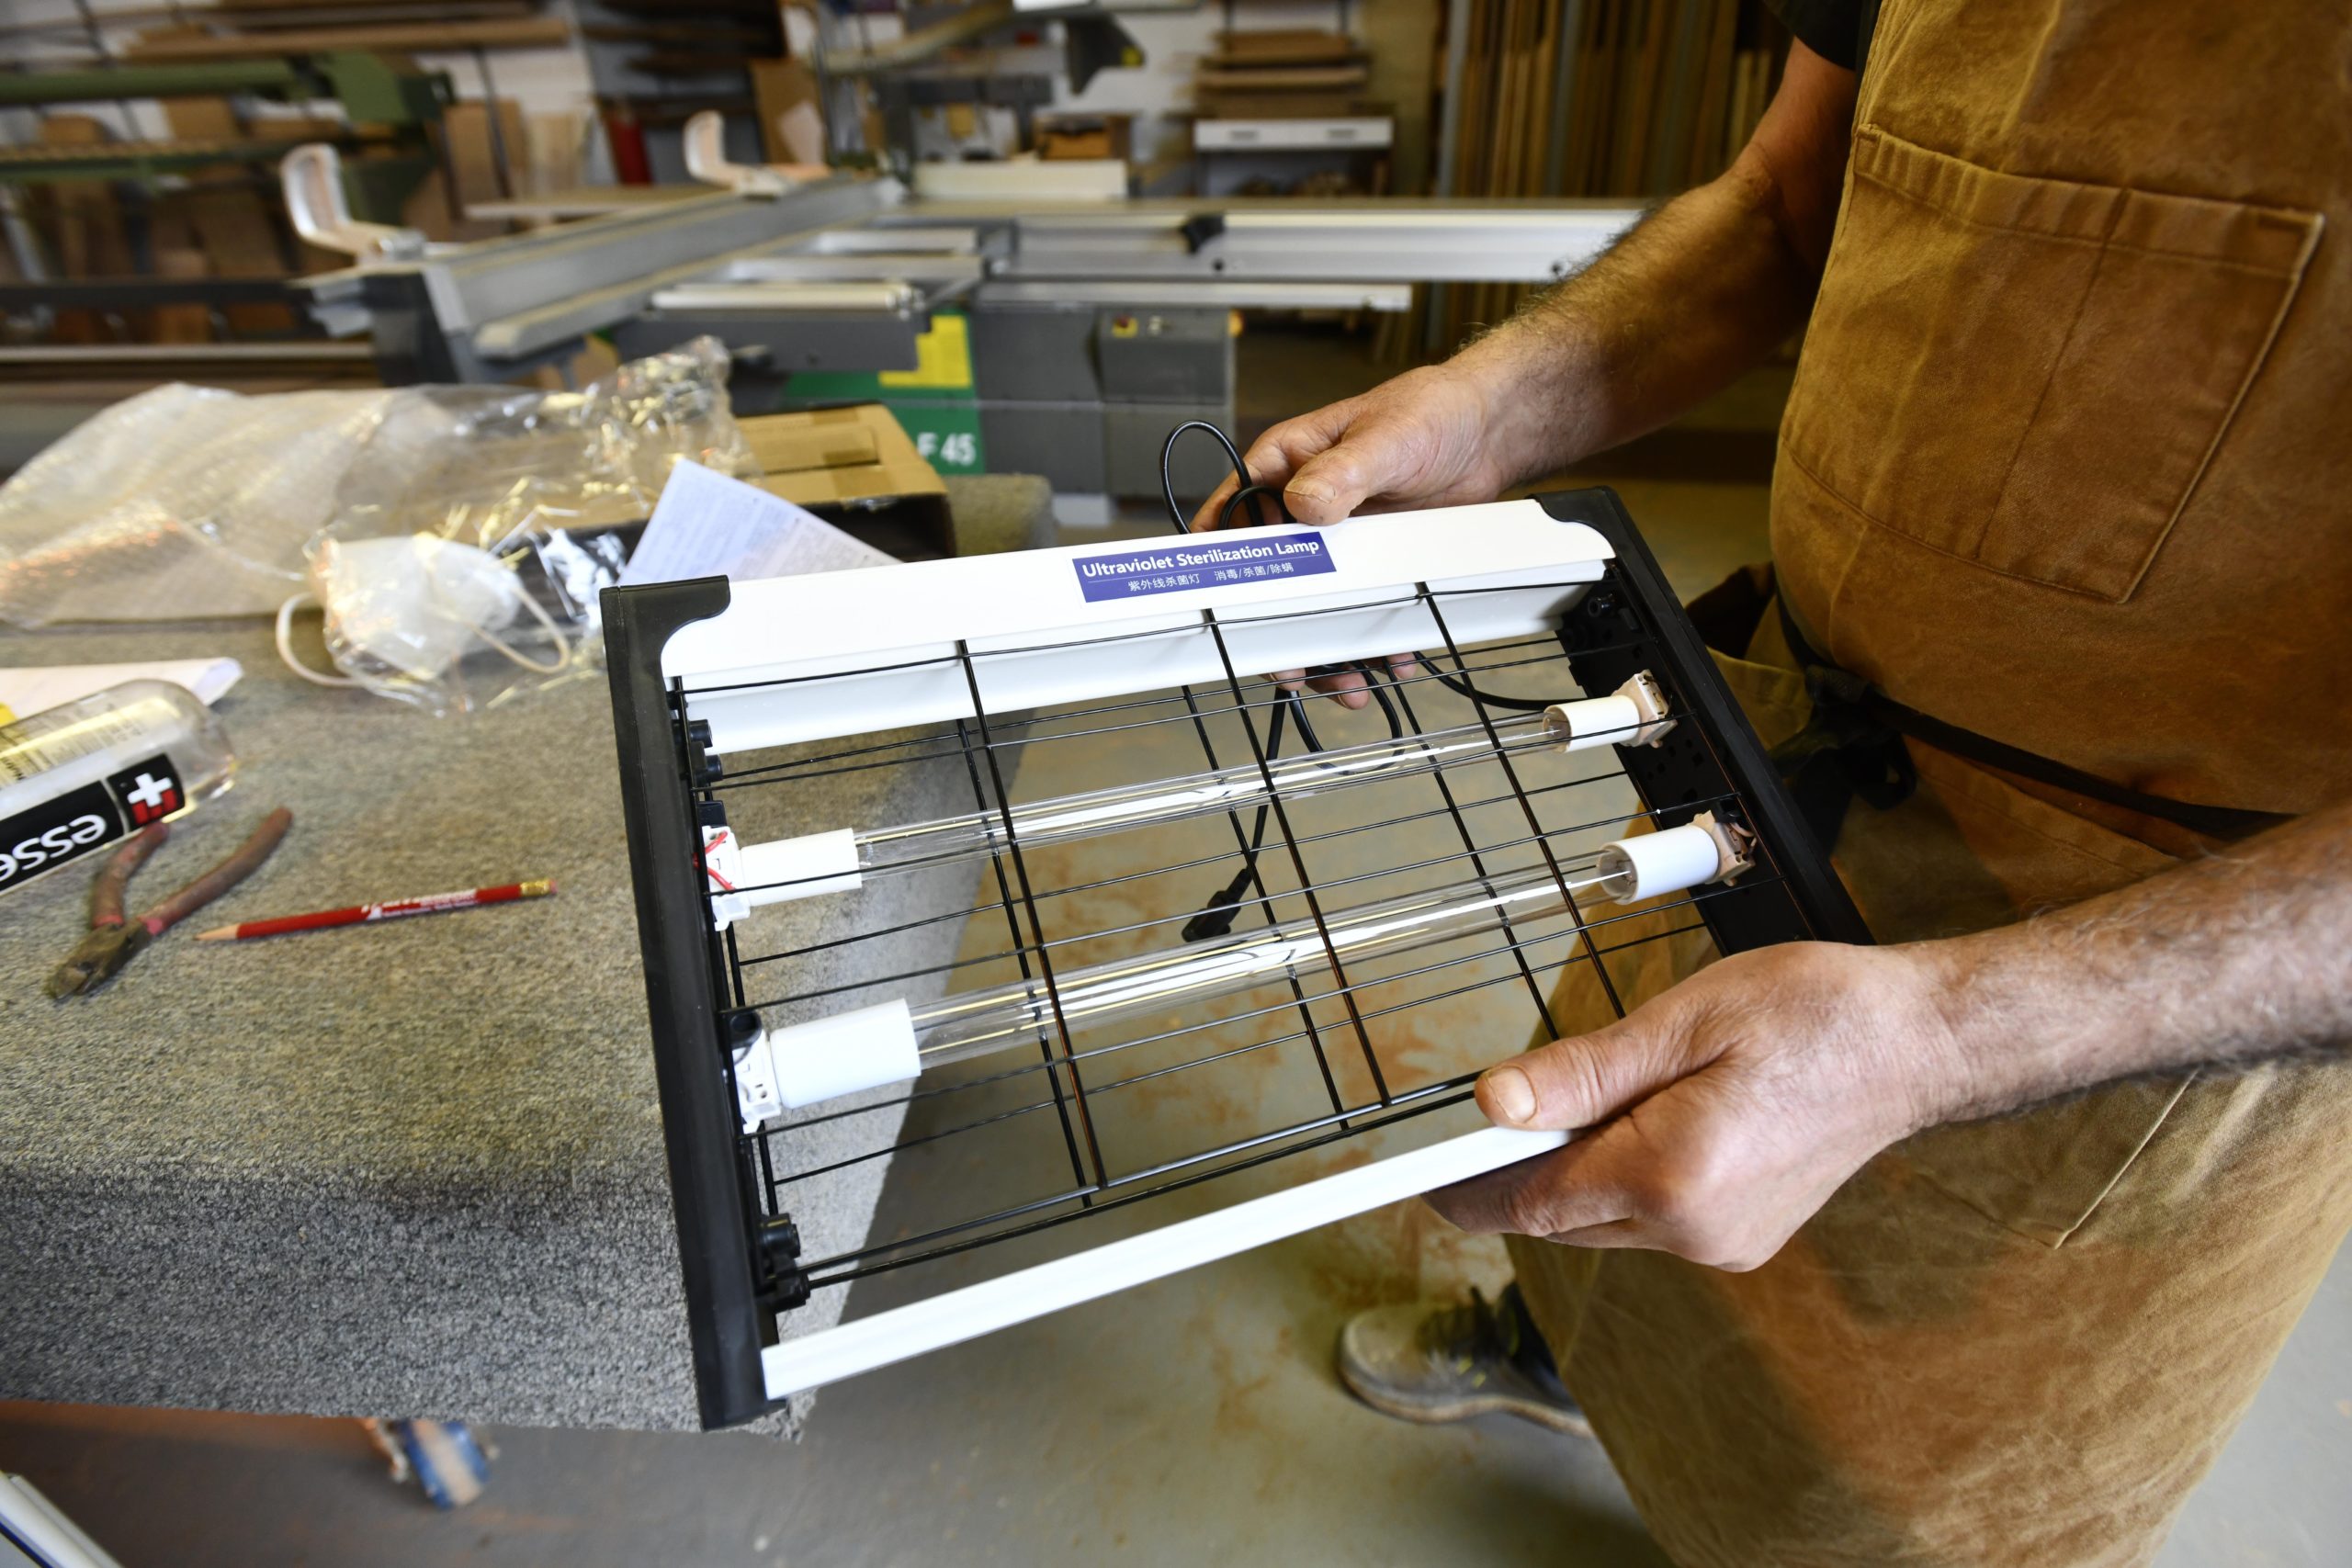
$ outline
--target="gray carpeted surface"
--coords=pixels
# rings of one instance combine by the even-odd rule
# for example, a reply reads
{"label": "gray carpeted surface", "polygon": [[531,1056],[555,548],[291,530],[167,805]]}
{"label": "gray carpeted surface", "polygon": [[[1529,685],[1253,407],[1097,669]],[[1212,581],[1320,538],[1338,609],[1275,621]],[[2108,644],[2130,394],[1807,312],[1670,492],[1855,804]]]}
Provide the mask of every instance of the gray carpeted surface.
{"label": "gray carpeted surface", "polygon": [[[269,805],[289,805],[296,825],[271,863],[92,998],[51,1004],[40,985],[83,931],[88,860],[7,895],[0,912],[0,1396],[329,1414],[439,1415],[526,1424],[689,1427],[696,1422],[605,683],[586,679],[480,719],[438,721],[372,695],[306,686],[285,673],[259,626],[187,624],[0,634],[0,662],[50,664],[227,652],[244,661],[246,678],[219,706],[243,759],[236,788],[190,817],[133,886],[134,904],[176,886],[230,849]],[[933,817],[971,805],[961,766],[839,773],[742,823],[755,836]],[[250,918],[546,875],[561,885],[555,899],[261,942],[196,945],[191,930]],[[887,878],[851,897],[764,909],[742,931],[748,953],[970,906],[970,871]],[[792,1208],[815,1257],[862,1243],[888,1163],[876,1159],[799,1187]],[[952,959],[961,922],[940,920],[857,959],[858,976]],[[788,1319],[788,1333],[828,1325],[843,1292]],[[824,1164],[834,1123],[808,1133],[808,1164]],[[812,963],[795,977],[810,987],[854,978]],[[944,983],[935,976],[898,989],[921,1001]]]}

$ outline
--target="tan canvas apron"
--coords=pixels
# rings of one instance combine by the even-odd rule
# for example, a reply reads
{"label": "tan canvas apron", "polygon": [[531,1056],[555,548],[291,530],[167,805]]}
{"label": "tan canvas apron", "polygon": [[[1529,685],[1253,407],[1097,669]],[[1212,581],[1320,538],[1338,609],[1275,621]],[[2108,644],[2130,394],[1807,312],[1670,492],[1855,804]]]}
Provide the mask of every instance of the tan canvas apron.
{"label": "tan canvas apron", "polygon": [[[2340,4],[2205,5],[2193,0],[1887,0],[1864,76],[1839,226],[1783,431],[1772,506],[1777,580],[1822,649],[1913,707],[2148,792],[2211,805],[2301,813],[2352,787],[2352,22]],[[2352,1221],[2352,1066],[2322,1062],[2126,1084],[2001,1122],[1931,1130],[1873,1160],[1763,1269],[1725,1275],[1660,1255],[1512,1244],[1535,1315],[1659,1541],[1683,1564],[2121,1564],[2143,1562],[2246,1405]],[[1836,860],[1882,941],[1975,931],[2136,880],[2199,848],[2183,833],[2004,778],[1914,743],[1920,789],[1894,811],[1850,810]],[[1726,674],[1770,742],[1803,725],[1803,688],[1771,618]],[[1651,946],[1620,987],[1645,996],[1703,959]],[[1556,1010],[1595,1023],[1599,1002],[1571,976]]]}

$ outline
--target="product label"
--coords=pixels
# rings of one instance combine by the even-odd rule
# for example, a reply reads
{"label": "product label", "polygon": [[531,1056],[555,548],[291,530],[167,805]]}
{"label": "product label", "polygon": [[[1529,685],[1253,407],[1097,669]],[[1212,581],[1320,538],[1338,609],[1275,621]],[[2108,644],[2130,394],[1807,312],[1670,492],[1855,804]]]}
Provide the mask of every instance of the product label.
{"label": "product label", "polygon": [[1280,532],[1254,529],[1214,534],[1192,541],[1078,558],[1072,562],[1084,598],[1090,602],[1190,591],[1232,583],[1329,573],[1335,570],[1326,537],[1320,532]]}
{"label": "product label", "polygon": [[159,754],[103,782],[86,784],[0,821],[0,891],[5,891],[41,873],[84,856],[139,827],[163,819],[185,805],[184,790],[167,756]]}

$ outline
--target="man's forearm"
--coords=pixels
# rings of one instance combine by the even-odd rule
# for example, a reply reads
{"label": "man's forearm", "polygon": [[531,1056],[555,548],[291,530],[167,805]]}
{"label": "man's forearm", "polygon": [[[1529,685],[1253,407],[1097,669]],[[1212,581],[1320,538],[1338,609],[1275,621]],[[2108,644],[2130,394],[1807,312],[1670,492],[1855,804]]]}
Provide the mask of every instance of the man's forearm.
{"label": "man's forearm", "polygon": [[1498,426],[1491,434],[1516,479],[1528,479],[1655,429],[1752,366],[1803,323],[1822,273],[1842,188],[1856,90],[1856,76],[1798,42],[1792,50],[1781,83],[1750,141],[1724,175],[1667,204],[1592,265],[1449,362],[1482,384]]}
{"label": "man's forearm", "polygon": [[1932,1088],[1940,1120],[1991,1114],[2090,1085],[2132,1075],[2352,1044],[2352,805],[2340,805],[2119,891],[1996,931],[1912,949],[1929,964],[1948,1033]]}
{"label": "man's forearm", "polygon": [[1732,955],[1664,991],[1616,1023],[1546,1044],[1487,1070],[1477,1086],[1478,1103],[1499,1125],[1583,1130],[1566,1147],[1431,1195],[1430,1201],[1465,1229],[1545,1236],[1577,1246],[1656,1247],[1720,1268],[1760,1266],[1861,1166],[1899,1138],[1936,1123],[1983,1117],[2132,1075],[2352,1045],[2352,805],[2319,812],[2233,850],[2057,912],[1980,935],[1880,948],[1796,942]]}
{"label": "man's forearm", "polygon": [[1769,177],[1756,160],[1746,158],[1726,175],[1668,203],[1633,230],[1587,270],[1549,291],[1515,318],[1471,344],[1450,363],[1487,386],[1503,426],[1489,433],[1518,480],[1529,479],[1655,429],[1753,366],[1802,323],[1816,279],[1787,242],[1775,218]]}

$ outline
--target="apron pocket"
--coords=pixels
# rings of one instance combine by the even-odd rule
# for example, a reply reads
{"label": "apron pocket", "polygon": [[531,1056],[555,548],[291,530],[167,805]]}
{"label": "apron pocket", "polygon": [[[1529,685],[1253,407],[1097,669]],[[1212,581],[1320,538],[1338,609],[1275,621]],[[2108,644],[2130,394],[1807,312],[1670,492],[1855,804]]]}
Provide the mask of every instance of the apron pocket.
{"label": "apron pocket", "polygon": [[2190,493],[2278,329],[2318,238],[2317,214],[2009,174],[1933,152],[1867,125],[1857,129],[1843,209],[1784,424],[1784,454],[1857,513],[1915,542],[2009,575],[2118,602],[2130,596]]}

